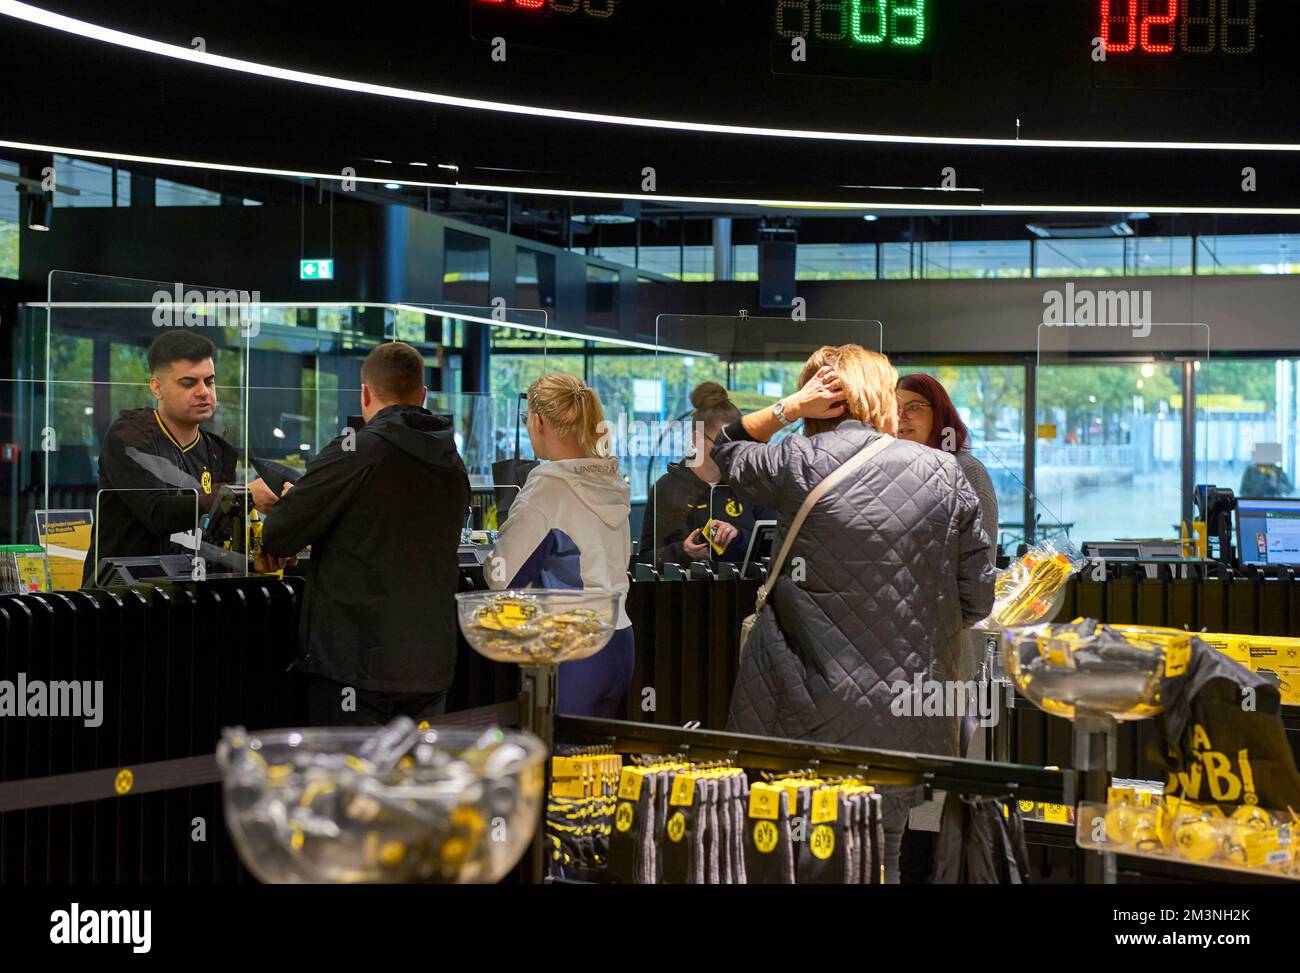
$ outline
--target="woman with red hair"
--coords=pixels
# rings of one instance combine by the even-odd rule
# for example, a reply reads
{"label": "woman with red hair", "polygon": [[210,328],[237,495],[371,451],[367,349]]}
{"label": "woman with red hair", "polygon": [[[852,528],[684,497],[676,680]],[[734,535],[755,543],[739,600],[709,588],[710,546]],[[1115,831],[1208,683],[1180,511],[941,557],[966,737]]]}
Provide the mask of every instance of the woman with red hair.
{"label": "woman with red hair", "polygon": [[[899,431],[898,437],[952,454],[977,496],[981,523],[990,538],[989,555],[995,566],[998,550],[998,507],[995,489],[986,468],[970,451],[969,432],[946,390],[938,380],[927,374],[916,373],[901,377],[896,386]],[[934,835],[939,829],[942,801],[936,798],[912,810],[907,834],[902,845],[902,869],[910,875],[929,875],[933,865]],[[967,630],[959,665],[959,677],[963,682],[976,679],[985,650],[981,633]],[[967,714],[961,725],[959,751],[960,756],[981,759],[985,757],[982,737],[976,734],[979,718]]]}
{"label": "woman with red hair", "polygon": [[968,430],[942,384],[930,375],[917,373],[900,377],[896,387],[898,405],[899,437],[953,454],[979,500],[981,523],[992,542],[989,548],[990,558],[996,565],[998,528],[998,503],[993,483],[985,467],[971,452]]}

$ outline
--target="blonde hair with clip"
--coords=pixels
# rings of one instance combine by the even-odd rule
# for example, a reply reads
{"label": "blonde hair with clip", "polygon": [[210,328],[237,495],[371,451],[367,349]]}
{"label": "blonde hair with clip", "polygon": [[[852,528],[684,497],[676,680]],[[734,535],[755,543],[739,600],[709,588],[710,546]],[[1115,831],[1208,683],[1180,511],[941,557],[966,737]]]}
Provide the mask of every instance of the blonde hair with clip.
{"label": "blonde hair with clip", "polygon": [[589,457],[603,457],[609,450],[601,450],[603,436],[606,429],[604,411],[597,392],[571,374],[555,372],[544,375],[530,385],[527,395],[528,410],[541,416],[562,435],[576,433],[579,443]]}
{"label": "blonde hair with clip", "polygon": [[840,417],[804,420],[804,430],[807,436],[835,428],[844,419],[857,419],[881,431],[888,431],[895,421],[897,372],[886,356],[854,344],[838,346],[822,346],[810,356],[800,375],[799,386],[803,386],[824,366],[832,366],[845,391],[845,411]]}

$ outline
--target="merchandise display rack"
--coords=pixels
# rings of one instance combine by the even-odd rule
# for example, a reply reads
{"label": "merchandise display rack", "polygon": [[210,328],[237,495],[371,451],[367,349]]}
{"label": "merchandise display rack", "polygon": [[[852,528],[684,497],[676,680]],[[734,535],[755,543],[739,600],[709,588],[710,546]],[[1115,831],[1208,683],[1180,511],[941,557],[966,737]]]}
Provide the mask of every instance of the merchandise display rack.
{"label": "merchandise display rack", "polygon": [[695,761],[729,760],[750,770],[779,772],[812,769],[827,775],[859,776],[878,786],[924,786],[928,791],[935,790],[1048,803],[1064,803],[1073,772],[1040,767],[800,741],[646,723],[557,715],[555,719],[555,739],[568,744],[606,744],[619,753],[681,755]]}

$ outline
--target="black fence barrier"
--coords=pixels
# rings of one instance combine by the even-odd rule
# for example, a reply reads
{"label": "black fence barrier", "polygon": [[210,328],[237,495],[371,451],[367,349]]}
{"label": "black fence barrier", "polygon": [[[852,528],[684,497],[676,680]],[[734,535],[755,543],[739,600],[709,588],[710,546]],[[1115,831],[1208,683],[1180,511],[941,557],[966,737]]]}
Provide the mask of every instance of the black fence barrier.
{"label": "black fence barrier", "polygon": [[0,882],[135,884],[250,880],[238,863],[221,817],[219,785],[207,784],[132,795],[132,766],[212,753],[223,725],[259,727],[300,724],[304,718],[303,695],[290,671],[300,580],[253,578],[161,587],[0,597],[0,678],[12,685],[24,709],[37,698],[16,690],[42,683],[49,714],[59,694],[65,715],[13,715],[0,719],[0,779],[5,782],[118,767],[116,796],[98,801],[33,808],[0,814]]}

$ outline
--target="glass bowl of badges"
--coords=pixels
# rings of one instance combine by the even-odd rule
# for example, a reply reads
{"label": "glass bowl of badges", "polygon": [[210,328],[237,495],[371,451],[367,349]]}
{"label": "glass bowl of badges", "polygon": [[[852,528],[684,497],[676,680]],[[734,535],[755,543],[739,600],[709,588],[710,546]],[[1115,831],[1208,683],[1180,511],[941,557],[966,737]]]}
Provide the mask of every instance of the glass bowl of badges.
{"label": "glass bowl of badges", "polygon": [[546,748],[533,734],[494,728],[485,731],[420,729],[409,718],[401,717],[384,727],[288,729],[250,732],[242,727],[225,728],[216,754],[223,776],[223,802],[227,826],[244,865],[263,883],[495,883],[505,876],[527,850],[541,814]]}
{"label": "glass bowl of badges", "polygon": [[589,657],[602,649],[614,633],[618,617],[619,595],[600,589],[516,589],[500,591],[465,592],[456,595],[459,625],[466,639],[474,650],[492,661],[532,666],[567,662]]}
{"label": "glass bowl of badges", "polygon": [[1175,664],[1185,670],[1192,636],[1184,631],[1136,626],[1106,625],[1087,618],[1066,624],[1043,623],[1003,630],[1003,665],[1018,692],[1047,713],[1072,720],[1079,714],[1108,715],[1119,721],[1146,719],[1163,711],[1160,690],[1167,663],[1173,673]]}

